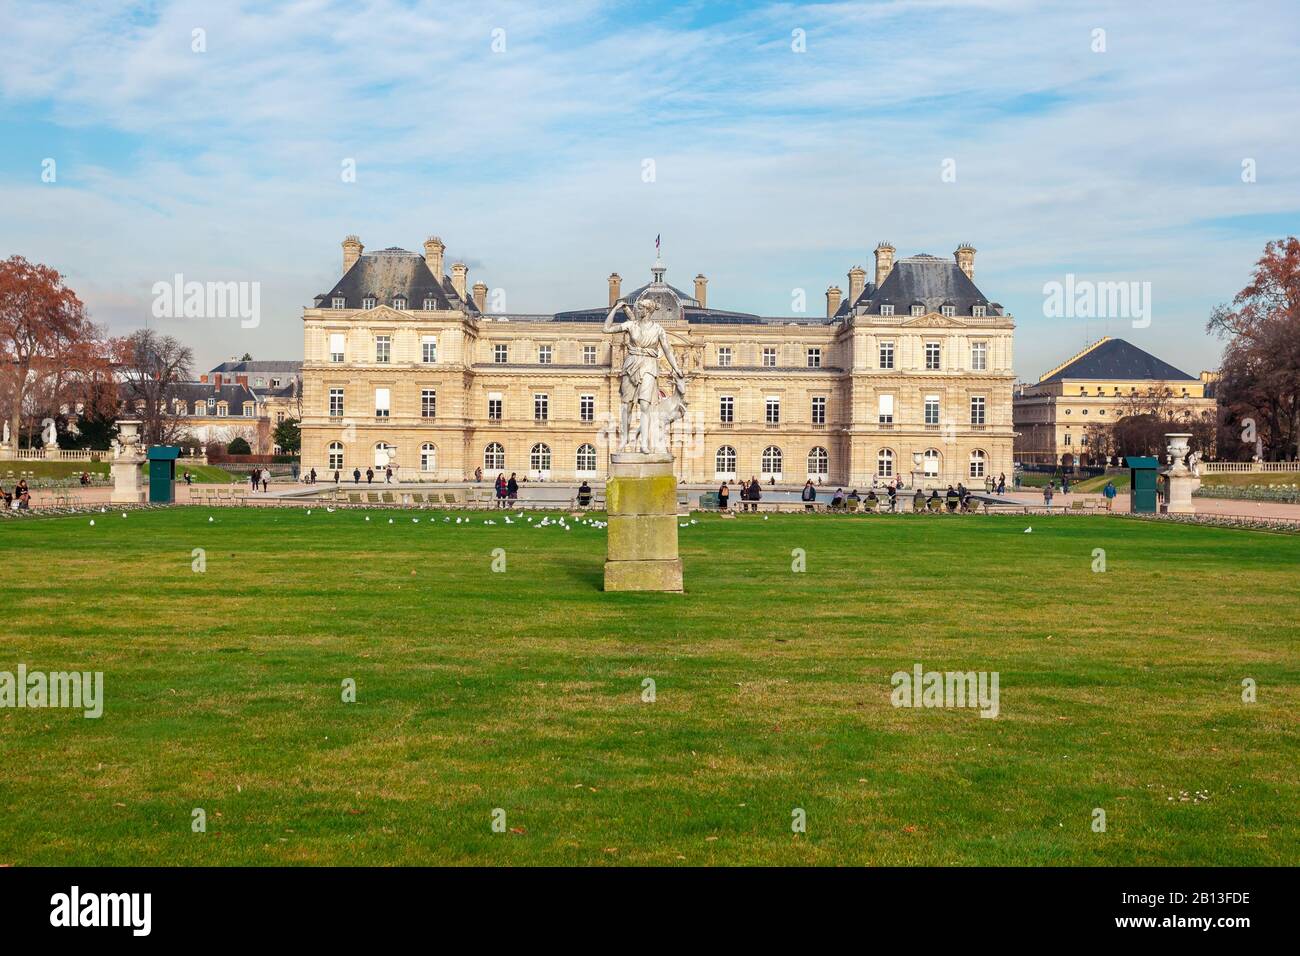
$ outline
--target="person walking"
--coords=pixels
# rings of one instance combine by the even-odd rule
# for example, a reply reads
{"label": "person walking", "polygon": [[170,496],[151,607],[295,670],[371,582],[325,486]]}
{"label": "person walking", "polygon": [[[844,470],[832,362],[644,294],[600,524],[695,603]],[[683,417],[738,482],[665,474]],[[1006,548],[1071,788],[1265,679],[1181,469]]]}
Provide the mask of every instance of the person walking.
{"label": "person walking", "polygon": [[501,509],[505,507],[505,503],[507,491],[507,482],[503,472],[498,475],[494,485],[497,502],[497,508]]}
{"label": "person walking", "polygon": [[517,500],[519,492],[519,483],[514,472],[512,473],[507,483],[507,497],[512,507]]}
{"label": "person walking", "polygon": [[335,468],[333,475],[333,481],[337,486],[340,482],[340,470]]}
{"label": "person walking", "polygon": [[263,470],[261,478],[261,481],[263,493],[267,493],[269,489],[269,470]]}
{"label": "person walking", "polygon": [[393,471],[390,465],[385,468],[385,484],[392,483]]}
{"label": "person walking", "polygon": [[366,476],[367,484],[370,485],[373,483],[374,477],[374,472],[372,467],[368,467],[366,471]]}
{"label": "person walking", "polygon": [[895,483],[891,481],[888,487],[887,492],[890,512],[897,512],[897,488]]}
{"label": "person walking", "polygon": [[1117,494],[1117,490],[1113,482],[1109,480],[1103,490],[1105,501],[1106,510],[1109,512],[1113,510],[1114,500]]}
{"label": "person walking", "polygon": [[1051,511],[1052,501],[1055,491],[1054,486],[1054,482],[1051,481],[1044,487],[1043,492],[1044,503],[1047,510],[1049,513]]}
{"label": "person walking", "polygon": [[730,493],[728,484],[724,481],[720,486],[718,492],[719,509],[722,511],[727,511]]}
{"label": "person walking", "polygon": [[317,472],[313,466],[310,471],[309,478],[309,483],[314,485],[317,481]]}
{"label": "person walking", "polygon": [[1063,474],[1062,494],[1070,494],[1070,483],[1068,474]]}
{"label": "person walking", "polygon": [[361,477],[361,472],[358,467],[354,467],[353,477],[354,479],[354,484],[359,485]]}

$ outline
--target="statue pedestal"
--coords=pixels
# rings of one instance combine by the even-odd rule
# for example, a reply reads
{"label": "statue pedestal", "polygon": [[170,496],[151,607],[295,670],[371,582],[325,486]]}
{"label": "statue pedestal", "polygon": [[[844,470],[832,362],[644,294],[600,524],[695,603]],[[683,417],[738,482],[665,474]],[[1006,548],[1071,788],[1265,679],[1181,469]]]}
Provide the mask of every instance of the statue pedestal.
{"label": "statue pedestal", "polygon": [[141,478],[140,466],[145,459],[134,456],[118,458],[112,462],[111,469],[114,485],[110,500],[114,504],[137,504],[145,501],[145,492]]}
{"label": "statue pedestal", "polygon": [[1170,514],[1196,514],[1191,492],[1200,484],[1199,479],[1186,472],[1178,473],[1171,469],[1165,473],[1168,495],[1165,511]]}
{"label": "statue pedestal", "polygon": [[612,455],[610,477],[606,485],[607,535],[607,558],[604,568],[604,590],[683,592],[682,565],[678,550],[677,499],[677,480],[673,473],[672,455],[625,452]]}

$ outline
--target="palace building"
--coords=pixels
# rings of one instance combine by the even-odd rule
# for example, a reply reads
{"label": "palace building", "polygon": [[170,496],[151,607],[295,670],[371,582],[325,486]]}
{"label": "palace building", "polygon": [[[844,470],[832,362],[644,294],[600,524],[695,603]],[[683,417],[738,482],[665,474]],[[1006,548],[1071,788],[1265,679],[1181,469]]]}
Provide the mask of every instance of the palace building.
{"label": "palace building", "polygon": [[[740,478],[855,486],[924,472],[927,485],[981,481],[1012,470],[1013,319],[973,284],[975,249],[963,244],[950,260],[922,254],[898,259],[887,242],[876,247],[874,277],[858,265],[848,271],[847,295],[836,285],[826,291],[826,315],[770,317],[709,307],[708,278],[695,275],[692,295],[667,283],[663,262],[653,264],[650,284],[624,292],[619,274],[609,275],[606,301],[598,307],[552,314],[497,314],[490,311],[486,283],[469,284],[468,268],[458,261],[446,275],[442,240],[427,239],[423,256],[395,247],[368,254],[355,235],[343,240],[343,275],[304,312],[302,463],[323,475],[394,464],[399,480],[459,480],[502,472],[560,481],[604,480],[619,412],[618,384],[623,339],[601,331],[608,308],[621,298],[633,303],[646,289],[675,296],[680,308],[663,322],[687,379],[688,416],[674,426],[673,450],[678,477],[698,484]],[[660,390],[673,387],[665,368]]]}
{"label": "palace building", "polygon": [[1123,339],[1104,337],[1041,376],[1037,383],[1019,385],[1013,400],[1016,434],[1015,459],[1023,464],[1071,467],[1106,463],[1106,436],[1124,416],[1153,415],[1166,421],[1209,422],[1216,420],[1217,402],[1206,390],[1216,376],[1203,371],[1199,380]]}

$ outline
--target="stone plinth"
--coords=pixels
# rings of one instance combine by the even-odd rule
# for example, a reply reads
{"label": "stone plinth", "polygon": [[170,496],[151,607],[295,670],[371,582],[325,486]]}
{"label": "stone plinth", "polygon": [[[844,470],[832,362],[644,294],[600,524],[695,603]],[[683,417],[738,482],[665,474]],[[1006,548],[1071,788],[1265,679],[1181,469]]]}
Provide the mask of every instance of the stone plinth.
{"label": "stone plinth", "polygon": [[1193,503],[1192,494],[1195,487],[1199,485],[1199,480],[1189,474],[1178,474],[1171,470],[1165,473],[1168,495],[1165,511],[1170,514],[1196,514],[1195,507]]}
{"label": "stone plinth", "polygon": [[111,469],[114,485],[110,501],[115,504],[137,504],[145,501],[145,490],[141,476],[140,466],[145,459],[135,456],[118,458],[112,462]]}
{"label": "stone plinth", "polygon": [[608,521],[604,586],[606,591],[658,591],[679,592],[683,590],[682,566],[678,551],[677,486],[671,454],[618,453],[612,456],[610,476],[606,486],[606,502]]}

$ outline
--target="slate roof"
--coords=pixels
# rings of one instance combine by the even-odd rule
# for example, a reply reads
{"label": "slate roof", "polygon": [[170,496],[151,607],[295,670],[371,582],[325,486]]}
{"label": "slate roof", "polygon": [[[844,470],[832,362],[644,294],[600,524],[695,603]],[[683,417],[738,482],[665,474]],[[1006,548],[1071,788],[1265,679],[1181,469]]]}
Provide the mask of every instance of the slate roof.
{"label": "slate roof", "polygon": [[[165,404],[169,410],[177,399],[185,402],[187,415],[191,415],[195,402],[213,398],[218,402],[224,401],[228,404],[230,417],[242,417],[242,409],[245,402],[258,403],[258,397],[252,389],[244,385],[233,383],[225,383],[218,389],[209,383],[197,382],[174,382],[169,384],[166,390]],[[119,383],[119,401],[130,403],[138,400],[129,382]]]}
{"label": "slate roof", "polygon": [[230,361],[224,362],[212,369],[210,374],[215,373],[225,374],[272,373],[300,375],[303,362],[299,361],[272,361],[251,360],[247,361]]}
{"label": "slate roof", "polygon": [[342,296],[346,309],[361,309],[364,298],[373,297],[377,304],[392,305],[395,298],[401,295],[407,299],[407,309],[422,310],[426,299],[433,298],[435,308],[441,310],[464,309],[473,315],[479,313],[472,300],[464,303],[456,293],[449,276],[434,277],[423,256],[397,247],[391,247],[380,251],[363,253],[331,290],[315,297],[315,307],[330,307],[334,298]]}
{"label": "slate roof", "polygon": [[952,305],[956,315],[970,316],[974,306],[985,305],[988,315],[1004,315],[1002,306],[989,300],[953,260],[926,254],[919,254],[897,260],[886,279],[878,288],[869,282],[855,302],[843,301],[836,315],[837,319],[858,310],[873,315],[880,314],[880,304],[893,304],[895,316],[906,316],[913,304],[921,304],[927,312],[940,312],[942,305]]}
{"label": "slate roof", "polygon": [[1108,338],[1039,382],[1047,382],[1068,379],[1115,380],[1197,381],[1194,377],[1122,339]]}

